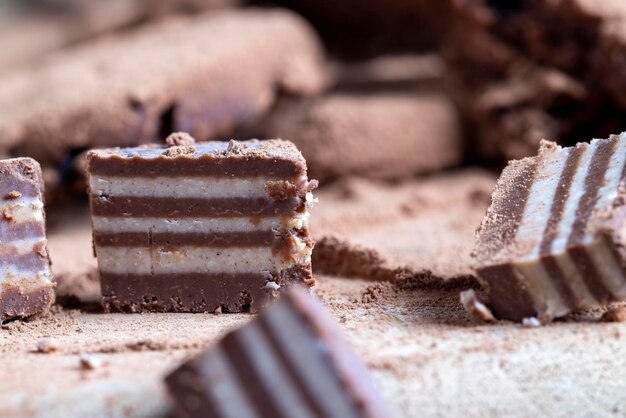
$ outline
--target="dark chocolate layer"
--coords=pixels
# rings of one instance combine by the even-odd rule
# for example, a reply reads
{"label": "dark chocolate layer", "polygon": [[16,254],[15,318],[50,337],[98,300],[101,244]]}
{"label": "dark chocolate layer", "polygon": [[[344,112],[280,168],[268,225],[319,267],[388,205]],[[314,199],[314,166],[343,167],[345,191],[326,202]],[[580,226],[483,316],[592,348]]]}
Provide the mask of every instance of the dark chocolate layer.
{"label": "dark chocolate layer", "polygon": [[489,304],[495,315],[499,318],[515,321],[521,321],[525,318],[535,317],[538,313],[534,307],[534,304],[524,280],[519,277],[515,272],[513,265],[509,263],[487,267],[477,270],[479,277],[486,282],[489,290]]}
{"label": "dark chocolate layer", "polygon": [[185,246],[204,247],[262,247],[271,246],[275,255],[282,255],[284,259],[288,259],[292,250],[292,235],[287,231],[278,235],[270,230],[265,231],[216,233],[160,233],[138,232],[126,232],[118,233],[94,232],[94,243],[96,247],[127,247],[168,248]]}
{"label": "dark chocolate layer", "polygon": [[15,223],[11,221],[0,218],[0,243],[4,244],[14,240],[19,240],[38,237],[44,237],[45,233],[44,222],[28,221],[20,223]]}
{"label": "dark chocolate layer", "polygon": [[0,294],[0,318],[2,321],[13,318],[20,317],[27,317],[43,311],[53,304],[55,298],[54,290],[50,287],[42,288],[29,292],[23,292],[12,286],[4,286],[3,290]]}
{"label": "dark chocolate layer", "polygon": [[605,286],[596,266],[588,251],[583,246],[576,246],[568,248],[567,252],[578,270],[581,274],[587,288],[596,299],[601,303],[605,303],[615,299],[609,289]]}
{"label": "dark chocolate layer", "polygon": [[111,233],[107,232],[94,232],[94,244],[101,247],[150,246],[163,246],[167,247],[188,246],[213,247],[246,247],[265,246],[272,245],[278,237],[270,230],[263,230],[265,231],[212,233],[166,233],[132,232]]}
{"label": "dark chocolate layer", "polygon": [[306,166],[301,161],[283,160],[268,158],[218,157],[211,155],[203,155],[195,157],[181,156],[174,158],[163,156],[155,158],[132,157],[128,158],[113,156],[106,158],[100,158],[92,154],[88,159],[88,171],[93,175],[124,177],[154,177],[167,173],[167,177],[188,176],[247,177],[260,176],[290,180],[295,180],[306,173]]}
{"label": "dark chocolate layer", "polygon": [[576,213],[577,215],[570,235],[568,239],[568,246],[572,246],[580,243],[585,234],[586,226],[599,198],[598,192],[604,181],[605,175],[615,148],[619,141],[617,140],[601,140],[598,144],[597,148],[592,158],[585,180],[584,193],[579,202]]}
{"label": "dark chocolate layer", "polygon": [[[0,249],[0,265],[7,266],[11,266],[17,269],[29,272],[38,272],[44,270],[48,267],[49,262],[46,256],[45,249],[46,248],[42,247],[42,253],[37,252],[34,250],[23,254],[19,254],[12,248],[4,248]],[[35,273],[26,273],[30,275]]]}
{"label": "dark chocolate layer", "polygon": [[190,217],[237,217],[241,216],[256,217],[267,217],[292,214],[300,209],[304,203],[298,198],[280,201],[274,201],[262,198],[238,198],[216,199],[186,198],[177,198],[106,196],[102,197],[92,196],[91,201],[92,215],[97,216],[120,217],[175,217],[179,218]]}
{"label": "dark chocolate layer", "polygon": [[102,303],[106,311],[135,312],[149,311],[158,312],[213,312],[217,308],[230,312],[257,311],[269,303],[273,297],[273,293],[264,287],[269,279],[283,286],[296,283],[309,284],[306,280],[311,280],[310,268],[306,266],[294,266],[287,271],[268,273],[236,274],[220,273],[216,274],[206,273],[189,273],[154,275],[115,274],[101,272]]}

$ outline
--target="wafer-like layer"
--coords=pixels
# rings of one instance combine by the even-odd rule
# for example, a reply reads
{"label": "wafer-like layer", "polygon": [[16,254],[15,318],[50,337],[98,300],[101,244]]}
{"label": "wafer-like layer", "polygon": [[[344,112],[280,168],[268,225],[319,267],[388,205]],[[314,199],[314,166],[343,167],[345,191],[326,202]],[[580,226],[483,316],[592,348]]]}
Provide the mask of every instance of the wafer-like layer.
{"label": "wafer-like layer", "polygon": [[597,305],[626,297],[626,279],[618,249],[622,243],[619,227],[623,218],[620,186],[626,176],[626,134],[604,140],[598,140],[563,149],[552,143],[543,143],[539,156],[511,163],[504,171],[493,196],[493,202],[479,231],[476,253],[478,264],[477,272],[489,285],[491,305],[500,317],[517,320],[537,315],[547,318],[562,316],[575,309]]}
{"label": "wafer-like layer", "polygon": [[[310,281],[310,263],[312,242],[308,237],[308,207],[313,199],[309,192],[312,186],[306,177],[306,167],[301,155],[291,143],[272,140],[223,143],[200,143],[190,148],[170,148],[144,147],[127,150],[114,149],[92,152],[89,156],[90,185],[94,232],[94,244],[103,281],[103,295],[110,307],[131,310],[212,310],[220,306],[239,311],[247,305],[254,309],[263,304],[268,294],[281,287],[282,282]],[[173,305],[169,301],[177,297],[188,302]],[[194,285],[200,297],[192,295]],[[289,277],[289,271],[297,271],[294,277]],[[154,278],[154,287],[150,288],[150,278]],[[224,289],[212,290],[211,286]]]}
{"label": "wafer-like layer", "polygon": [[230,333],[213,349],[191,360],[167,377],[166,381],[181,414],[190,417],[256,417],[351,418],[388,416],[368,378],[366,371],[343,340],[331,318],[313,298],[294,289],[281,301],[269,308],[257,319],[240,329]]}
{"label": "wafer-like layer", "polygon": [[23,158],[0,161],[0,321],[17,316],[27,316],[42,311],[50,305],[54,298],[53,286],[46,247],[45,223],[42,199],[42,189],[41,171],[38,163],[32,159]]}

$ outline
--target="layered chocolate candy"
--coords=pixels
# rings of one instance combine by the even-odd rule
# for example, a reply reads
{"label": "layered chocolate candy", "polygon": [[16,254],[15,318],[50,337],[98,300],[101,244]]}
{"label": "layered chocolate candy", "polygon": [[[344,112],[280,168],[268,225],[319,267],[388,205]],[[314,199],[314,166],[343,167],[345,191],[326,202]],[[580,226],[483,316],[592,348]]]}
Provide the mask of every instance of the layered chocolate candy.
{"label": "layered chocolate candy", "polygon": [[543,141],[538,156],[510,162],[501,175],[492,197],[492,203],[478,232],[475,250],[477,273],[488,289],[490,305],[497,317],[517,321],[530,317],[537,317],[543,321],[562,316],[576,309],[591,307],[626,298],[626,289],[624,239],[626,209],[624,205],[626,169],[626,134],[580,144],[570,148],[562,148],[553,143]]}
{"label": "layered chocolate candy", "polygon": [[263,312],[259,317],[243,327],[228,334],[213,348],[190,360],[166,377],[166,383],[174,401],[175,416],[191,418],[197,417],[210,418],[245,417],[268,418],[334,418],[387,417],[391,416],[384,406],[370,380],[367,371],[345,341],[333,319],[315,298],[296,288],[291,288],[286,296]]}
{"label": "layered chocolate candy", "polygon": [[87,154],[94,244],[100,271],[103,300],[106,309],[135,312],[144,310],[201,312],[219,309],[230,312],[255,311],[289,284],[295,283],[312,285],[311,256],[313,245],[308,232],[309,208],[314,200],[311,191],[317,182],[308,180],[305,160],[293,144],[282,140],[195,143],[187,134],[173,134],[169,139],[170,147],[147,146],[137,148],[96,150]]}
{"label": "layered chocolate candy", "polygon": [[43,200],[43,183],[40,165],[34,160],[27,157],[0,161],[0,321],[18,317],[25,317],[44,311],[54,302],[54,289],[47,250],[47,243],[45,231],[45,219]]}

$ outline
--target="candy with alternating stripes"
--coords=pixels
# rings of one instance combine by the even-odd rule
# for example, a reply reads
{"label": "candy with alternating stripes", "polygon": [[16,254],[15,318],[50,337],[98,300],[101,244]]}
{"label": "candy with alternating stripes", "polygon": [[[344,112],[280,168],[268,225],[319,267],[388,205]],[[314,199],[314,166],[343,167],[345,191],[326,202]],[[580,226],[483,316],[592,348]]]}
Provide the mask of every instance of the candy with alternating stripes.
{"label": "candy with alternating stripes", "polygon": [[207,418],[370,418],[391,417],[369,378],[366,370],[344,339],[332,317],[315,298],[294,286],[282,299],[267,309],[257,318],[241,328],[229,333],[213,348],[188,361],[165,378],[173,399],[175,416],[190,418],[200,417]]}
{"label": "candy with alternating stripes", "polygon": [[35,160],[28,158],[19,158],[0,161],[0,321],[20,317],[26,317],[46,310],[54,301],[54,287],[47,250],[47,243],[45,231],[45,216],[43,206],[43,185],[41,168]]}
{"label": "candy with alternating stripes", "polygon": [[312,285],[311,264],[312,241],[308,231],[309,208],[314,200],[311,193],[317,182],[308,180],[305,161],[293,144],[282,140],[195,143],[187,134],[172,134],[170,147],[146,146],[137,148],[96,150],[89,153],[88,161],[94,244],[99,266],[104,306],[107,310],[128,311],[156,311],[211,312],[217,309],[229,312],[256,311],[292,283]]}
{"label": "candy with alternating stripes", "polygon": [[626,133],[606,139],[598,139],[569,148],[562,148],[551,142],[543,141],[538,156],[510,162],[501,175],[492,197],[492,203],[477,233],[477,242],[474,253],[477,274],[488,289],[490,307],[499,318],[521,321],[525,318],[536,317],[544,321],[563,316],[575,310],[603,305],[609,302],[626,299],[625,253],[623,232],[626,218],[626,206],[624,206],[626,170]]}

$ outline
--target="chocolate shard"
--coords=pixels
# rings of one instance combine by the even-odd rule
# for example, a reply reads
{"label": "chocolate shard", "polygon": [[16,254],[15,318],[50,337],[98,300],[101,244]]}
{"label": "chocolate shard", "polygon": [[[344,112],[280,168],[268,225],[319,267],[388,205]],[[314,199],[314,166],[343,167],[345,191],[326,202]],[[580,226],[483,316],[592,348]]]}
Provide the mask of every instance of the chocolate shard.
{"label": "chocolate shard", "polygon": [[283,418],[291,417],[356,418],[390,417],[389,413],[371,382],[365,368],[354,354],[340,332],[334,320],[317,300],[298,288],[292,288],[283,297],[250,323],[228,334],[213,348],[188,361],[166,377],[165,381],[174,401],[176,416],[191,418],[197,417],[210,418],[234,417]]}
{"label": "chocolate shard", "polygon": [[[98,260],[105,309],[130,312],[149,311],[212,312],[219,308],[228,312],[257,311],[292,283],[312,285],[311,256],[314,243],[309,237],[308,224],[309,210],[314,200],[311,192],[317,183],[307,178],[305,159],[291,142],[279,140],[251,141],[198,142],[187,153],[167,153],[173,148],[180,147],[179,141],[170,141],[170,147],[146,146],[136,148],[93,150],[87,155],[95,250]],[[268,184],[289,184],[290,197],[279,201]]]}
{"label": "chocolate shard", "polygon": [[20,317],[26,317],[46,310],[54,301],[54,287],[47,250],[47,242],[45,232],[45,216],[43,206],[43,183],[40,165],[34,160],[27,158],[0,160],[0,321]]}
{"label": "chocolate shard", "polygon": [[542,323],[565,315],[577,309],[599,306],[626,298],[626,288],[624,238],[624,224],[626,214],[624,181],[626,177],[626,133],[606,139],[598,139],[568,148],[562,148],[551,142],[543,141],[537,156],[511,162],[502,173],[492,197],[492,203],[477,233],[477,241],[474,253],[476,260],[476,273],[488,290],[490,307],[498,318],[517,321],[536,316]]}

